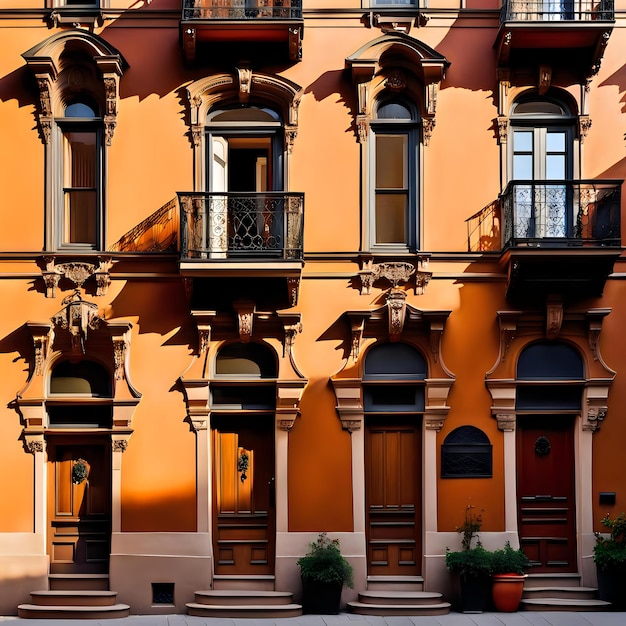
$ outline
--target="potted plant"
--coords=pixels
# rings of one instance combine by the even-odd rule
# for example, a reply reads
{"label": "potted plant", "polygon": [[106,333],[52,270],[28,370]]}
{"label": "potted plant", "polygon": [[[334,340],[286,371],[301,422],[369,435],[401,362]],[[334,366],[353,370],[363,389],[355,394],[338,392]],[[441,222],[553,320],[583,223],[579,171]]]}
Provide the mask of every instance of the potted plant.
{"label": "potted plant", "polygon": [[596,542],[594,547],[593,558],[596,565],[598,581],[598,594],[600,599],[612,603],[614,608],[621,609],[626,608],[626,599],[623,592],[626,587],[626,515],[623,511],[613,519],[607,513],[601,520],[602,525],[608,529],[608,533],[596,533]]}
{"label": "potted plant", "polygon": [[470,505],[466,509],[466,516],[464,524],[455,530],[462,534],[461,551],[453,551],[446,549],[445,561],[448,571],[458,577],[460,595],[461,611],[465,613],[480,613],[484,611],[487,605],[491,590],[492,554],[482,546],[478,534],[482,524],[482,516],[474,513],[474,507]]}
{"label": "potted plant", "polygon": [[307,553],[297,561],[301,575],[303,594],[302,600],[303,612],[313,614],[338,614],[343,586],[353,587],[353,569],[349,562],[342,556],[338,539],[329,539],[326,533],[320,533],[317,539],[309,544]]}
{"label": "potted plant", "polygon": [[514,612],[518,609],[522,596],[526,576],[525,571],[530,565],[530,561],[521,549],[513,549],[507,541],[505,547],[492,552],[492,597],[496,611],[507,612]]}

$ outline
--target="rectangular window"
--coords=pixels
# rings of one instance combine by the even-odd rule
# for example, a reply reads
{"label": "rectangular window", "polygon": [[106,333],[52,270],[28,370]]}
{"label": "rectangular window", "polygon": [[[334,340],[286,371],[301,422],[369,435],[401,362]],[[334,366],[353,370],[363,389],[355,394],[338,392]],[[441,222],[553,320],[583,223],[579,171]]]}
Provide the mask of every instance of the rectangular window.
{"label": "rectangular window", "polygon": [[404,134],[388,134],[376,133],[375,180],[375,244],[405,244],[407,240],[407,216],[409,196],[408,181],[408,136]]}
{"label": "rectangular window", "polygon": [[98,181],[99,175],[98,140],[96,131],[82,131],[66,130],[63,134],[63,215],[62,244],[87,244],[91,246],[97,246],[98,240]]}

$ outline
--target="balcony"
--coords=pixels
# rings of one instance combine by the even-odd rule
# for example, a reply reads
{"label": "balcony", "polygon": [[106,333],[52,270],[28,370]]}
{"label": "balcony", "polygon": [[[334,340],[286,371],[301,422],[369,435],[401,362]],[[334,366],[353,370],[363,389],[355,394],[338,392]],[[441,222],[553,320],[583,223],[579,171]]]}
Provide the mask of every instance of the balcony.
{"label": "balcony", "polygon": [[495,45],[499,66],[522,66],[531,67],[544,64],[583,70],[586,76],[596,73],[615,21],[614,0],[504,0],[500,18],[500,26]]}
{"label": "balcony", "polygon": [[207,56],[219,45],[221,58],[231,50],[240,59],[244,53],[250,54],[249,58],[256,58],[261,53],[281,60],[298,61],[301,57],[301,43],[303,35],[302,0],[183,0],[182,18],[180,23],[181,41],[186,61],[191,64],[197,61],[202,48]]}
{"label": "balcony", "polygon": [[571,298],[597,297],[601,295],[606,281],[621,253],[621,181],[609,180],[547,181],[514,181],[509,183],[496,202],[492,203],[468,220],[468,242],[470,251],[500,251],[502,264],[508,272],[507,298],[528,300],[556,293]]}

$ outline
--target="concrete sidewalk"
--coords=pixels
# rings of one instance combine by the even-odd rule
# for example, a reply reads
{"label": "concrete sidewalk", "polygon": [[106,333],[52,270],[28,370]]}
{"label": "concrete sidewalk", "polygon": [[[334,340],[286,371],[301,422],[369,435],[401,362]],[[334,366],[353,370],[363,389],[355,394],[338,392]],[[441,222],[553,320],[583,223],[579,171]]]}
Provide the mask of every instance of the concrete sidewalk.
{"label": "concrete sidewalk", "polygon": [[1,626],[192,626],[291,626],[626,626],[626,612],[535,612],[529,611],[516,613],[498,613],[464,614],[452,612],[447,615],[428,617],[379,617],[345,613],[337,615],[306,615],[294,618],[268,619],[236,619],[193,617],[185,615],[139,616],[131,616],[126,618],[105,620],[64,620],[42,619],[22,619],[10,616],[0,617]]}

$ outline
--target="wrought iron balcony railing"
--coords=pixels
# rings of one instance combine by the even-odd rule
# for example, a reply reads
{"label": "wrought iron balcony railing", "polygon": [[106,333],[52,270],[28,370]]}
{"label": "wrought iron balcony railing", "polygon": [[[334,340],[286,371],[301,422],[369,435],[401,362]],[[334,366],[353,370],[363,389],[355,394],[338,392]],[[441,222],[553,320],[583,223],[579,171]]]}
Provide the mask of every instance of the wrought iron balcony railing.
{"label": "wrought iron balcony railing", "polygon": [[501,23],[519,21],[527,22],[556,21],[572,21],[576,22],[599,21],[614,21],[614,0],[505,0],[501,10]]}
{"label": "wrought iron balcony railing", "polygon": [[179,193],[181,225],[180,234],[181,259],[194,259],[258,258],[265,259],[277,258],[294,260],[302,258],[303,242],[304,194],[280,192],[243,193],[233,192],[216,192],[198,193]]}
{"label": "wrought iron balcony railing", "polygon": [[620,247],[621,243],[620,220],[621,194],[622,181],[610,180],[576,180],[525,181],[515,180],[510,182],[500,197],[502,220],[503,245],[507,246],[588,245]]}
{"label": "wrought iron balcony railing", "polygon": [[302,0],[183,0],[183,20],[252,20],[259,19],[282,20],[302,20]]}

